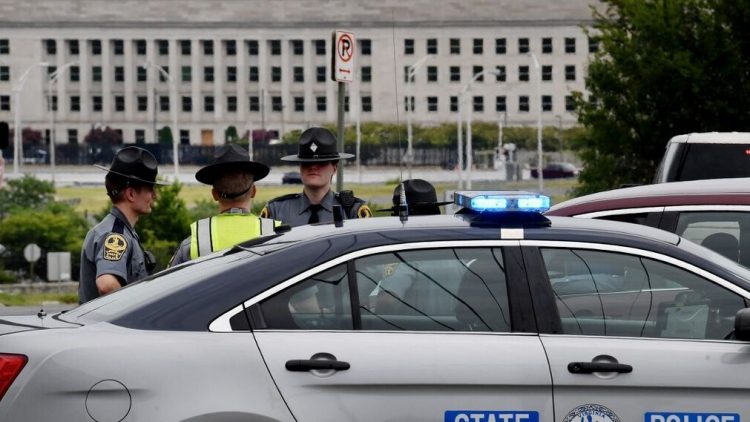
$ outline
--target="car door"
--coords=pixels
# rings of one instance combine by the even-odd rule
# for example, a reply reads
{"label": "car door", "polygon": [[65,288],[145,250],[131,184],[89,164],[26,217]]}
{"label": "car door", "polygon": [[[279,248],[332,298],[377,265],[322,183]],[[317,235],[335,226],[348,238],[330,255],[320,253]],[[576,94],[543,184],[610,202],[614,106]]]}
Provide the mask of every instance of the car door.
{"label": "car door", "polygon": [[526,249],[531,264],[537,257],[542,260],[553,295],[559,318],[560,326],[541,336],[551,367],[557,421],[618,421],[677,422],[740,421],[740,416],[750,414],[750,402],[746,399],[750,393],[750,343],[730,340],[736,312],[745,306],[748,293],[689,264],[657,254],[613,246],[580,244],[573,247],[553,242],[527,243],[539,247],[539,251]]}
{"label": "car door", "polygon": [[414,244],[358,252],[306,272],[256,299],[250,307],[255,338],[272,376],[295,417],[300,421],[462,421],[546,421],[552,419],[551,380],[545,354],[533,326],[529,295],[520,263],[520,249],[511,247],[514,242],[502,241],[495,247],[464,247],[441,244]]}

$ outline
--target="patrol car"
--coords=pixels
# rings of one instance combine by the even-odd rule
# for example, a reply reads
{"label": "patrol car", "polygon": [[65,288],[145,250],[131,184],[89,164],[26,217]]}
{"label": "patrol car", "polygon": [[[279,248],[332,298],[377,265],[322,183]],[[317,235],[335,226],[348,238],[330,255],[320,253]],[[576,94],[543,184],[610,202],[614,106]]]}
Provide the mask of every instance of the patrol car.
{"label": "patrol car", "polygon": [[255,240],[179,266],[63,313],[3,319],[0,338],[0,420],[7,421],[374,421],[527,422],[550,421],[579,422],[737,422],[750,414],[750,310],[750,271],[716,253],[665,231],[618,222],[542,216],[549,199],[535,194],[460,192],[454,196],[463,209],[455,215],[373,218],[299,227]]}

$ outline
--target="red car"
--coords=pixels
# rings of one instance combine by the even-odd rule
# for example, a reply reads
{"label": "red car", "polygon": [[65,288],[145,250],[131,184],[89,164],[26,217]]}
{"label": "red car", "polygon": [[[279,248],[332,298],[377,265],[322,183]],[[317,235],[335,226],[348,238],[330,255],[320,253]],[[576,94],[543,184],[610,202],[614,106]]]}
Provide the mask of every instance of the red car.
{"label": "red car", "polygon": [[[543,168],[542,173],[544,179],[561,178],[568,178],[577,177],[579,173],[579,169],[571,163],[565,162],[552,162],[554,163],[549,163]],[[531,178],[538,178],[538,169],[534,167],[531,171]]]}

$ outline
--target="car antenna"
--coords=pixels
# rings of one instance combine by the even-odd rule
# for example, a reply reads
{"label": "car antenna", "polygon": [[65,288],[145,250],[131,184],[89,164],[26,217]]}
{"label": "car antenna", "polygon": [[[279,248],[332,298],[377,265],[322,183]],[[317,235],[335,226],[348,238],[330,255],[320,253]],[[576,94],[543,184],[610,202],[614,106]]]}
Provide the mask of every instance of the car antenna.
{"label": "car antenna", "polygon": [[[398,89],[397,61],[396,52],[395,29],[395,10],[392,8],[392,37],[394,65],[394,83],[396,107],[396,131],[399,151],[401,151],[402,147],[400,127],[400,117],[398,103],[399,94]],[[401,160],[399,164],[399,185],[400,189],[399,198],[398,213],[400,221],[404,224],[408,219],[408,208],[406,200],[405,189],[403,182],[403,160]],[[411,100],[408,99],[409,103],[408,106],[411,107]],[[408,72],[406,77],[409,77]]]}

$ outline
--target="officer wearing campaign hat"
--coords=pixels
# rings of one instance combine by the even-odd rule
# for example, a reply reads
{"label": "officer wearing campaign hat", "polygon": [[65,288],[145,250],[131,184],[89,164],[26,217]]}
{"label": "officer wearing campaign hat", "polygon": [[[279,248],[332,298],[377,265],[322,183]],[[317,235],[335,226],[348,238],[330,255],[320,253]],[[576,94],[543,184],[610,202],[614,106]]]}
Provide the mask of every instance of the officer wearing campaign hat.
{"label": "officer wearing campaign hat", "polygon": [[191,236],[183,241],[173,256],[169,265],[173,266],[196,258],[266,234],[273,233],[274,227],[281,223],[265,218],[261,218],[251,213],[251,202],[256,193],[255,182],[265,178],[270,170],[265,164],[249,160],[248,151],[236,144],[229,144],[219,150],[212,163],[200,169],[195,176],[199,182],[212,186],[212,197],[219,205],[219,215],[196,221],[191,224]]}
{"label": "officer wearing campaign hat", "polygon": [[302,193],[291,194],[282,196],[269,201],[261,212],[261,217],[273,218],[291,226],[333,221],[333,210],[335,205],[340,205],[343,209],[344,218],[365,218],[373,216],[364,200],[355,197],[351,191],[334,192],[331,185],[333,176],[336,172],[340,160],[352,158],[353,154],[338,152],[336,137],[327,129],[320,127],[314,127],[304,131],[300,136],[297,155],[282,156],[281,160],[300,164],[300,173],[304,187]]}
{"label": "officer wearing campaign hat", "polygon": [[400,205],[400,195],[403,188],[405,196],[408,215],[437,215],[441,214],[439,206],[452,203],[450,201],[444,202],[438,202],[435,188],[432,184],[422,179],[409,179],[404,181],[394,189],[392,200],[393,207],[388,209],[378,210],[379,211],[389,211],[395,216],[399,215]]}
{"label": "officer wearing campaign hat", "polygon": [[140,216],[150,213],[152,204],[156,198],[155,185],[164,183],[157,182],[157,161],[151,153],[144,149],[136,147],[124,147],[116,153],[109,168],[97,165],[95,166],[106,171],[105,182],[106,191],[112,203],[112,208],[105,218],[88,232],[84,241],[81,252],[79,286],[79,303],[83,303],[111,292],[147,276],[155,263],[152,255],[143,249],[134,227]]}

